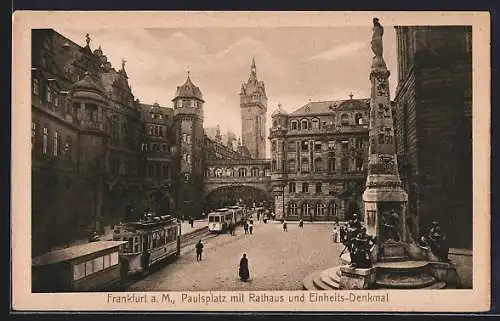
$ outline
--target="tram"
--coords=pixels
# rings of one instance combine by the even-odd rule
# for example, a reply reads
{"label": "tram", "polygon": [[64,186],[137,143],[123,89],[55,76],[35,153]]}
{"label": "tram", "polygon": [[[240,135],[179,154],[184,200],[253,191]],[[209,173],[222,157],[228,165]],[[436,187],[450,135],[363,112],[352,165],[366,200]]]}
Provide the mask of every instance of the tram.
{"label": "tram", "polygon": [[208,216],[208,228],[209,232],[214,233],[219,233],[228,232],[229,228],[231,222],[236,225],[242,222],[245,216],[245,211],[243,207],[237,206],[230,206],[226,208],[221,208],[209,213]]}
{"label": "tram", "polygon": [[138,273],[147,273],[150,267],[172,256],[176,256],[180,255],[180,223],[173,217],[169,215],[157,216],[151,213],[136,221],[120,223],[114,227],[113,240],[126,241],[121,252],[121,257],[123,261],[123,266],[122,277]]}
{"label": "tram", "polygon": [[48,252],[36,257],[32,261],[32,292],[46,293],[49,292],[81,292],[108,291],[114,289],[120,285],[122,280],[120,272],[122,268],[121,261],[119,258],[119,253],[126,242],[120,241],[98,241],[94,242],[86,243]]}

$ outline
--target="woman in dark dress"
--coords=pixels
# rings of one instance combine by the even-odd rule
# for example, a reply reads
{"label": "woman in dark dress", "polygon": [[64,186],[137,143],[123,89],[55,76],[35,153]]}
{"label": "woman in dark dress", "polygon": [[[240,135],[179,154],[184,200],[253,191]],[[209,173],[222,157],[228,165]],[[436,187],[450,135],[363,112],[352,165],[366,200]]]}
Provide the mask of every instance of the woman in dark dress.
{"label": "woman in dark dress", "polygon": [[246,258],[246,254],[243,254],[243,256],[240,261],[239,272],[239,276],[242,281],[246,282],[249,278],[248,259]]}

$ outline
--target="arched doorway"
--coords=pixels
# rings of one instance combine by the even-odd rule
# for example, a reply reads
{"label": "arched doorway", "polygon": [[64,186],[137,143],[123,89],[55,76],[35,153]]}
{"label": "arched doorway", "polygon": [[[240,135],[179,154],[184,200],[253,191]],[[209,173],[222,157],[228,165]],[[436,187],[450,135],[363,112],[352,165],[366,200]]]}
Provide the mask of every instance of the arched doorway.
{"label": "arched doorway", "polygon": [[251,207],[255,204],[272,204],[272,197],[263,190],[255,187],[244,185],[234,185],[232,186],[225,186],[217,188],[209,193],[205,198],[204,210],[207,212],[219,208],[234,205],[238,203]]}

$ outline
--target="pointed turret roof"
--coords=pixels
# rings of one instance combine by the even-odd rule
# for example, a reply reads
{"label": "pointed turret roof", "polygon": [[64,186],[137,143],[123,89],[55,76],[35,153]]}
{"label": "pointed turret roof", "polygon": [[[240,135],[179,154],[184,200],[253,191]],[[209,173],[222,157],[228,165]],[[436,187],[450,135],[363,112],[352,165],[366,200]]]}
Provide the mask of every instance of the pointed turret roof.
{"label": "pointed turret roof", "polygon": [[187,78],[185,82],[182,86],[178,86],[176,91],[175,98],[173,99],[180,98],[195,98],[200,100],[204,102],[202,93],[198,87],[194,85],[190,78],[189,71],[188,74]]}
{"label": "pointed turret roof", "polygon": [[281,115],[285,116],[289,114],[283,109],[281,104],[278,104],[278,108],[275,110],[273,112],[271,116],[271,117],[275,117]]}

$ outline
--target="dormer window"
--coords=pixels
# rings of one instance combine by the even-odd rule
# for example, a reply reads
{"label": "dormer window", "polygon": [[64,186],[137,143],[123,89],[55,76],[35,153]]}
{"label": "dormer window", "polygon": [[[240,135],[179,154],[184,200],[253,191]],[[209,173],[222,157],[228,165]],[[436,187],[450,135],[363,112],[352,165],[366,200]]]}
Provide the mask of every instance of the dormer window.
{"label": "dormer window", "polygon": [[309,128],[309,124],[308,120],[305,119],[301,121],[301,129],[304,130],[308,130]]}
{"label": "dormer window", "polygon": [[355,116],[355,121],[357,125],[364,125],[363,117],[361,113],[357,113]]}
{"label": "dormer window", "polygon": [[297,130],[298,128],[298,122],[296,120],[292,120],[294,121],[291,121],[291,129],[293,130]]}
{"label": "dormer window", "polygon": [[319,129],[319,123],[320,125],[319,119],[316,118],[312,120],[312,128],[313,130],[317,129],[315,130]]}
{"label": "dormer window", "polygon": [[178,99],[176,103],[177,107],[182,107],[182,99]]}
{"label": "dormer window", "polygon": [[341,117],[341,126],[348,126],[349,124],[349,115],[347,114],[342,114]]}

